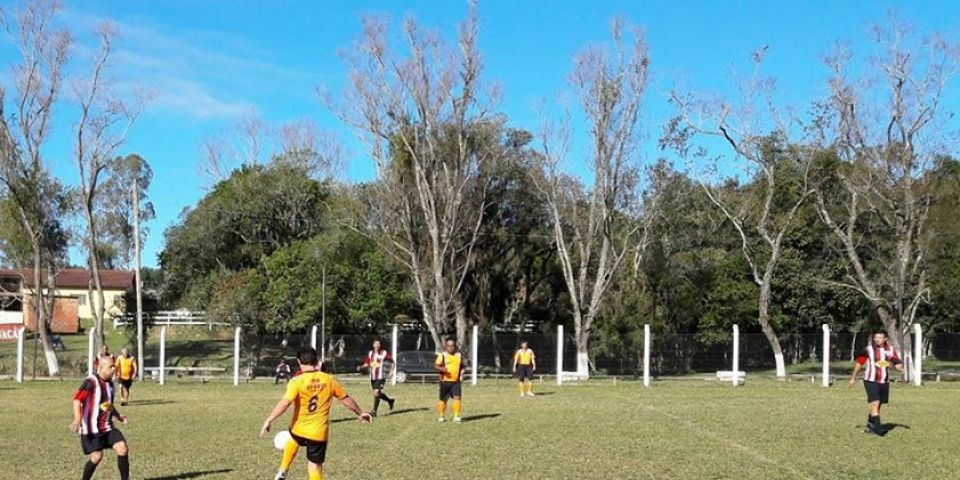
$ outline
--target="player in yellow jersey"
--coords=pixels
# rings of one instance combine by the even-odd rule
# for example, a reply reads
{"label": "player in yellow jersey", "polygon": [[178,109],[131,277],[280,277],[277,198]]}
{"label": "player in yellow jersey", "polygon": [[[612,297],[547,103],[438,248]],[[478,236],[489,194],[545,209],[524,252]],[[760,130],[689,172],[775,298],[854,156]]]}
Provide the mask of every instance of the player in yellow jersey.
{"label": "player in yellow jersey", "polygon": [[118,378],[121,387],[120,392],[121,406],[127,406],[129,399],[129,392],[133,382],[137,375],[137,365],[136,358],[132,356],[127,348],[123,348],[120,355],[116,357],[115,364],[116,377]]}
{"label": "player in yellow jersey", "polygon": [[532,380],[536,367],[536,357],[533,351],[529,349],[527,341],[521,341],[520,349],[518,349],[514,356],[513,367],[513,371],[518,375],[518,390],[521,397],[527,396],[534,397]]}
{"label": "player in yellow jersey", "polygon": [[437,407],[439,414],[438,422],[444,422],[446,409],[448,400],[452,399],[453,422],[461,422],[461,405],[462,390],[461,385],[465,369],[463,360],[454,339],[448,338],[445,342],[444,351],[438,354],[435,364],[435,369],[440,375],[440,393]]}
{"label": "player in yellow jersey", "polygon": [[346,392],[334,377],[318,370],[318,358],[316,350],[312,348],[307,348],[300,351],[297,358],[300,364],[300,374],[289,381],[284,396],[276,405],[264,422],[259,435],[265,436],[270,430],[271,424],[293,404],[294,411],[289,430],[291,437],[285,445],[279,470],[274,480],[283,480],[300,447],[307,447],[308,471],[308,480],[323,480],[322,466],[325,460],[329,425],[329,415],[333,398],[338,399],[346,408],[355,413],[361,422],[370,422],[373,418],[367,413],[363,412],[357,404]]}

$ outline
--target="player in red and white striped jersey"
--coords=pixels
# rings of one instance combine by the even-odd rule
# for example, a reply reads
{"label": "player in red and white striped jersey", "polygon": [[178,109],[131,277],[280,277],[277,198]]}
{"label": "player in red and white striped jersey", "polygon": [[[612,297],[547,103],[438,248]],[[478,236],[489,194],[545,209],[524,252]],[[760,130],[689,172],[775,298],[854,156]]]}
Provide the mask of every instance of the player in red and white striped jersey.
{"label": "player in red and white striped jersey", "polygon": [[118,457],[118,464],[121,480],[129,480],[129,470],[128,449],[124,437],[113,425],[114,416],[126,425],[127,419],[114,408],[114,388],[112,383],[115,367],[113,359],[107,355],[97,359],[97,373],[87,378],[75,394],[73,404],[73,421],[70,426],[71,430],[80,434],[82,451],[90,457],[84,468],[82,480],[90,480],[102,458],[102,451],[108,448],[113,449]]}
{"label": "player in red and white striped jersey", "polygon": [[864,379],[864,384],[867,394],[867,399],[870,406],[870,412],[865,432],[884,436],[887,432],[880,420],[880,409],[882,404],[888,403],[889,397],[889,367],[893,366],[900,372],[904,371],[903,363],[898,353],[887,342],[887,334],[883,331],[879,331],[873,334],[873,343],[865,349],[864,354],[857,358],[851,378],[849,382],[849,386],[853,385],[859,373],[865,366]]}
{"label": "player in red and white striped jersey", "polygon": [[[363,364],[358,367],[358,371],[368,370],[370,378],[374,402],[373,410],[371,414],[376,417],[381,399],[386,400],[391,411],[394,409],[395,399],[391,398],[385,394],[384,389],[387,378],[394,373],[396,366],[389,352],[381,348],[381,342],[378,340],[374,340],[371,351],[368,352]],[[391,362],[391,367],[388,373],[385,367],[386,362]]]}

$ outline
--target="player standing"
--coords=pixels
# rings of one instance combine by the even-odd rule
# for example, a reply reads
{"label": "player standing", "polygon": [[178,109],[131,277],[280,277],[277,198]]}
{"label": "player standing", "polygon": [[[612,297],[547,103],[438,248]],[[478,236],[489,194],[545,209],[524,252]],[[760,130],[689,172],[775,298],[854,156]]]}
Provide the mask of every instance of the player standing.
{"label": "player standing", "polygon": [[438,422],[444,422],[446,409],[448,400],[452,399],[453,421],[458,423],[462,421],[460,416],[461,412],[462,382],[464,370],[464,362],[454,339],[448,338],[445,342],[445,350],[438,355],[435,364],[435,369],[440,375],[439,400],[437,407],[439,414]]}
{"label": "player standing", "polygon": [[121,406],[127,406],[129,399],[129,391],[136,376],[138,368],[136,358],[132,356],[127,348],[121,349],[121,355],[116,358],[115,363],[115,374],[119,379],[120,387]]}
{"label": "player standing", "polygon": [[[371,351],[369,351],[362,365],[358,367],[358,372],[368,368],[374,402],[373,407],[372,416],[377,416],[379,406],[382,398],[388,403],[390,411],[394,410],[395,400],[385,394],[384,389],[386,382],[386,378],[394,373],[396,366],[389,352],[382,349],[380,340],[374,340]],[[386,376],[384,366],[386,362],[393,362],[390,371]]]}
{"label": "player standing", "polygon": [[534,353],[528,346],[528,341],[521,341],[520,347],[514,355],[513,370],[517,375],[518,379],[518,390],[521,397],[527,396],[531,397],[535,396],[533,392],[533,382],[532,384],[533,374],[536,369],[536,358]]}
{"label": "player standing", "polygon": [[864,384],[870,409],[865,432],[883,436],[888,432],[880,421],[880,413],[881,405],[889,403],[889,378],[888,369],[892,364],[900,372],[904,371],[902,361],[896,351],[887,342],[887,335],[885,331],[876,331],[873,336],[873,344],[865,348],[865,354],[857,358],[851,378],[849,382],[849,386],[853,385],[861,369],[866,365],[866,370],[864,374]]}
{"label": "player standing", "polygon": [[113,449],[117,455],[118,468],[121,480],[129,480],[129,469],[128,448],[122,433],[114,428],[113,421],[114,416],[126,425],[127,419],[114,408],[114,388],[111,382],[116,367],[110,357],[99,357],[97,361],[95,374],[87,378],[75,394],[73,402],[73,420],[70,426],[71,431],[80,434],[82,451],[90,457],[84,467],[82,480],[90,480],[103,457],[102,451],[108,448]]}
{"label": "player standing", "polygon": [[301,373],[288,382],[284,396],[275,406],[264,422],[260,431],[260,437],[270,431],[271,424],[293,404],[294,411],[289,430],[292,438],[285,446],[279,470],[274,480],[282,480],[286,478],[286,473],[298,452],[300,446],[307,447],[308,471],[308,480],[323,480],[322,466],[325,460],[329,426],[329,414],[333,398],[337,399],[363,422],[369,422],[373,418],[368,414],[363,412],[354,400],[350,397],[334,377],[318,370],[318,353],[312,348],[306,348],[297,353]]}

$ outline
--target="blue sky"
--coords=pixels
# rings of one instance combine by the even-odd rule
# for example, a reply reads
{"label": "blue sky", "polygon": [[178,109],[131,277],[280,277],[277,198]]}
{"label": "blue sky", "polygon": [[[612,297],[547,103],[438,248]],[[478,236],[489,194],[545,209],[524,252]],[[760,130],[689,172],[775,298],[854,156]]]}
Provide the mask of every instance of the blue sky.
{"label": "blue sky", "polygon": [[[359,34],[360,18],[366,13],[383,13],[398,21],[412,15],[425,26],[438,28],[451,39],[466,9],[466,1],[350,1],[149,1],[67,1],[60,21],[70,26],[78,40],[78,60],[94,45],[89,33],[98,22],[113,21],[121,31],[113,74],[117,82],[141,84],[156,94],[119,153],[139,153],[151,163],[156,174],[150,193],[157,212],[145,249],[144,264],[156,266],[164,229],[205,194],[203,178],[198,173],[201,140],[228,129],[246,115],[254,114],[271,124],[307,118],[341,138],[348,152],[344,177],[352,182],[371,179],[374,168],[352,136],[326,111],[314,92],[321,85],[335,92],[342,88],[346,73],[338,55]],[[609,20],[618,14],[644,28],[650,49],[653,78],[644,115],[651,138],[658,136],[660,123],[671,113],[664,98],[674,84],[700,89],[722,90],[730,85],[730,72],[747,66],[750,52],[765,44],[769,46],[767,73],[777,76],[779,89],[792,102],[802,104],[823,93],[825,72],[819,59],[836,41],[848,41],[856,52],[870,23],[883,21],[891,8],[922,32],[941,31],[960,39],[960,2],[746,1],[632,1],[578,2],[485,0],[480,2],[480,46],[485,62],[487,79],[501,83],[503,95],[502,109],[517,127],[534,129],[534,104],[558,98],[576,52],[589,43],[607,40]],[[71,111],[64,107],[46,152],[62,179],[73,184],[77,174],[70,160]],[[11,54],[8,43],[0,43],[0,60],[8,63]],[[72,261],[81,262],[78,251]]]}

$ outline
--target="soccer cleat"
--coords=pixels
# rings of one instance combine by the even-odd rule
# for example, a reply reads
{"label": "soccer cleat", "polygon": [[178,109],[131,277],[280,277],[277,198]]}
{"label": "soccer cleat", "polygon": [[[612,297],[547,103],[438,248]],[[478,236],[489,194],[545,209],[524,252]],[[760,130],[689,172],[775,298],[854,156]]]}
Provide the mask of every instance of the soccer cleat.
{"label": "soccer cleat", "polygon": [[532,392],[528,392],[526,395],[529,397],[535,397],[535,394]]}
{"label": "soccer cleat", "polygon": [[394,409],[395,403],[395,399],[389,399],[388,402],[389,410],[392,412]]}
{"label": "soccer cleat", "polygon": [[443,417],[439,417],[437,421],[439,422],[437,423],[443,423],[447,420]]}
{"label": "soccer cleat", "polygon": [[525,393],[520,393],[520,397],[522,398],[527,396],[526,395]]}
{"label": "soccer cleat", "polygon": [[284,480],[286,479],[285,472],[281,471],[278,471],[274,478],[274,480]]}
{"label": "soccer cleat", "polygon": [[453,418],[453,422],[456,423],[462,423],[462,418],[458,416],[456,416]]}

